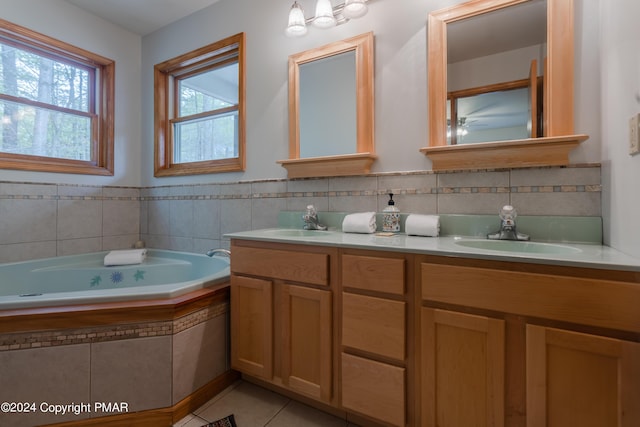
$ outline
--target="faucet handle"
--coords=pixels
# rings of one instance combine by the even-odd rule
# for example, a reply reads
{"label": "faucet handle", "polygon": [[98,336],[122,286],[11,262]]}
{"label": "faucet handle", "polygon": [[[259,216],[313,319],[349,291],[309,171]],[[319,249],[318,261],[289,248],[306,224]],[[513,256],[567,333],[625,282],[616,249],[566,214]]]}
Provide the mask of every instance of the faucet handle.
{"label": "faucet handle", "polygon": [[305,227],[311,222],[317,221],[317,213],[315,207],[312,205],[307,205],[307,208],[306,213],[302,214],[302,218],[307,224]]}
{"label": "faucet handle", "polygon": [[500,212],[500,218],[504,220],[514,220],[517,216],[517,212],[515,208],[513,206],[509,205],[504,205],[506,206],[503,206]]}

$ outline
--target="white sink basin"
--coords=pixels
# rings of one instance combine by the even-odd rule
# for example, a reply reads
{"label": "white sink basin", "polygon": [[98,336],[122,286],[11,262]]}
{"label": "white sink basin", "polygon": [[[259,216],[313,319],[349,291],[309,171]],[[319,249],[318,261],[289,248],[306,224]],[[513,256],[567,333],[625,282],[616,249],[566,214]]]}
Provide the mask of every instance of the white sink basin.
{"label": "white sink basin", "polygon": [[264,234],[283,237],[319,237],[323,235],[323,232],[326,236],[327,231],[314,230],[294,229],[271,229],[262,231]]}
{"label": "white sink basin", "polygon": [[455,245],[476,249],[516,253],[527,253],[550,254],[572,254],[582,252],[577,248],[565,245],[546,243],[523,241],[493,240],[469,240],[459,240],[455,241]]}

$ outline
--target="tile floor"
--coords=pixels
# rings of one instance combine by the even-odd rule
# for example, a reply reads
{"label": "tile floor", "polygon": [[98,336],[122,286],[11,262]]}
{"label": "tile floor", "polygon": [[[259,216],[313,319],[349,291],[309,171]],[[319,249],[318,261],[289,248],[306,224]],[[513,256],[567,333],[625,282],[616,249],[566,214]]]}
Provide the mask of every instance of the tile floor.
{"label": "tile floor", "polygon": [[199,427],[234,413],[235,420],[238,427],[312,427],[316,426],[329,427],[358,427],[345,420],[320,411],[286,397],[244,381],[238,381],[216,396],[197,410],[174,425],[174,427]]}

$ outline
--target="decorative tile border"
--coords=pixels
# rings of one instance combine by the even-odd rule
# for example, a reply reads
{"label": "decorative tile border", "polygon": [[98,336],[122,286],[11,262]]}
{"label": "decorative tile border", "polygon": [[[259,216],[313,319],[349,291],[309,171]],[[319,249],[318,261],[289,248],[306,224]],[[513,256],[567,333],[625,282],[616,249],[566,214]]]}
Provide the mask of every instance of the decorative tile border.
{"label": "decorative tile border", "polygon": [[[108,187],[55,184],[0,182],[0,186],[7,184],[12,186],[27,185],[54,187],[67,189],[84,188],[107,189],[111,192],[123,191],[139,191],[139,196],[82,195],[24,194],[0,194],[0,199],[33,200],[90,200],[139,201],[178,200],[212,200],[321,197],[350,197],[386,195],[390,192],[401,195],[474,194],[509,193],[592,193],[602,191],[602,185],[505,186],[491,187],[467,187],[429,186],[418,188],[378,188],[377,190],[313,191],[253,192],[224,194],[187,194],[199,191],[197,187],[216,187],[223,188],[235,185],[249,186],[263,183],[286,184],[290,180],[284,179],[237,182],[149,187]],[[367,179],[397,177],[450,175],[461,173],[509,172],[509,169],[492,169],[486,170],[435,172],[431,171],[419,171],[371,174],[361,177]],[[566,167],[556,167],[560,169],[599,168],[599,165],[574,165]],[[311,182],[319,178],[308,178],[291,181],[300,182]],[[151,191],[158,193],[175,193],[151,195],[144,194]],[[346,179],[343,177],[321,178],[322,179]],[[551,167],[534,169],[553,169]],[[185,194],[174,194],[181,193],[183,188]]]}
{"label": "decorative tile border", "polygon": [[198,195],[164,196],[116,197],[93,196],[23,195],[0,195],[0,199],[21,200],[52,200],[111,201],[139,201],[180,200],[213,200],[285,198],[332,197],[353,197],[386,195],[390,192],[399,195],[425,195],[448,194],[469,194],[514,193],[591,193],[602,191],[602,185],[565,185],[561,186],[531,186],[509,187],[439,187],[414,189],[416,188],[393,188],[372,190],[335,191],[313,192],[255,193],[248,195]]}
{"label": "decorative tile border", "polygon": [[5,351],[79,344],[112,341],[144,337],[170,335],[172,334],[172,327],[171,322],[153,322],[141,324],[111,325],[99,327],[38,332],[13,333],[0,335],[0,351]]}
{"label": "decorative tile border", "polygon": [[124,197],[122,196],[80,196],[58,195],[19,195],[9,194],[7,195],[0,195],[0,199],[27,200],[69,200],[92,201],[103,201],[107,200],[126,201],[138,201],[142,198],[135,196]]}
{"label": "decorative tile border", "polygon": [[240,199],[285,198],[333,197],[358,197],[387,195],[390,191],[397,195],[426,195],[449,194],[476,194],[521,193],[600,193],[602,189],[600,185],[576,185],[572,186],[532,186],[510,187],[447,187],[425,188],[405,188],[401,189],[395,188],[372,190],[311,192],[290,192],[246,195],[237,197],[209,195],[205,196],[170,196],[140,197],[144,201],[177,200],[217,200]]}
{"label": "decorative tile border", "polygon": [[196,312],[187,315],[173,321],[173,334],[176,334],[221,315],[229,312],[229,302],[225,302],[206,307]]}
{"label": "decorative tile border", "polygon": [[0,334],[0,352],[5,351],[50,347],[88,343],[95,343],[140,338],[174,335],[228,312],[230,307],[226,301],[205,308],[172,321],[152,322],[118,325],[109,325],[97,327],[48,331],[28,332]]}

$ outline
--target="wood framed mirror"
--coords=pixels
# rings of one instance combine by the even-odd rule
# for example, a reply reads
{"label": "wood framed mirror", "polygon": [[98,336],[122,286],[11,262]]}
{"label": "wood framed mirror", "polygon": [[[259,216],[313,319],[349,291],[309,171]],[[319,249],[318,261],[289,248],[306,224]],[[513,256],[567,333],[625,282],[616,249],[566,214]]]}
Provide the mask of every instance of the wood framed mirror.
{"label": "wood framed mirror", "polygon": [[374,147],[374,89],[373,32],[360,35],[289,56],[289,159],[277,161],[286,169],[290,178],[356,175],[369,173],[371,165],[376,158]]}
{"label": "wood framed mirror", "polygon": [[450,24],[485,16],[493,12],[504,11],[541,0],[473,0],[430,13],[428,17],[428,58],[429,146],[419,149],[432,160],[433,170],[564,165],[569,164],[569,152],[588,137],[584,135],[574,135],[573,96],[574,61],[573,24],[573,0],[546,0],[546,56],[543,61],[542,134],[535,133],[537,137],[512,140],[453,145],[447,144],[447,41],[447,28]]}

